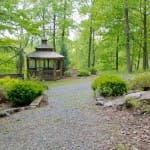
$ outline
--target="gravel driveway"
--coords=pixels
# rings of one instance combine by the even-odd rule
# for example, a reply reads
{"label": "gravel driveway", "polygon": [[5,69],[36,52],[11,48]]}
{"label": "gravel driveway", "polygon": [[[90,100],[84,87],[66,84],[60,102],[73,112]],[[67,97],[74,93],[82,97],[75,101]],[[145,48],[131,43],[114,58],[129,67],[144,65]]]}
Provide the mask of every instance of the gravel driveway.
{"label": "gravel driveway", "polygon": [[45,92],[48,96],[49,102],[49,106],[41,108],[30,110],[23,111],[6,118],[0,119],[0,150],[110,150],[115,145],[117,140],[121,141],[124,139],[121,139],[118,128],[118,124],[111,118],[104,113],[103,108],[96,107],[93,100],[92,93],[90,86],[91,82],[91,78],[85,79],[77,79],[73,82],[68,82],[64,85],[57,85]]}

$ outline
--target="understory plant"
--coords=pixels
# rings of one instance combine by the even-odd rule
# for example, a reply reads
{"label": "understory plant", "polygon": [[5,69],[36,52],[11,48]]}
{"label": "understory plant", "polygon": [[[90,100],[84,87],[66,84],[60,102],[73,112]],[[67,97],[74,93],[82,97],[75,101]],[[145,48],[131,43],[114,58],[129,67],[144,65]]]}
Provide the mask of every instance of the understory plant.
{"label": "understory plant", "polygon": [[96,75],[97,73],[97,69],[93,67],[92,66],[89,70],[92,75]]}
{"label": "understory plant", "polygon": [[105,96],[117,96],[125,94],[127,91],[127,85],[125,81],[119,77],[114,75],[102,75],[98,77],[92,82],[92,88],[93,90],[98,92],[100,95]]}
{"label": "understory plant", "polygon": [[87,70],[80,70],[77,72],[77,76],[82,77],[86,76],[90,76],[90,72]]}
{"label": "understory plant", "polygon": [[65,71],[64,74],[65,77],[71,77],[71,72],[69,71]]}

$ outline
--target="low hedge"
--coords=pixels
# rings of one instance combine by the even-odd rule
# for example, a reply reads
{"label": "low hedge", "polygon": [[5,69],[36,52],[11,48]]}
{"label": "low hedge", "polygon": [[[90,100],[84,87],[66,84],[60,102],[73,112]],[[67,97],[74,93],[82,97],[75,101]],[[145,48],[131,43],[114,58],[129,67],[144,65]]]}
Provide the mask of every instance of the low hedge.
{"label": "low hedge", "polygon": [[99,94],[103,96],[117,96],[125,94],[127,91],[127,86],[125,81],[119,77],[114,75],[102,75],[98,77],[92,82],[92,88],[94,91],[98,91]]}

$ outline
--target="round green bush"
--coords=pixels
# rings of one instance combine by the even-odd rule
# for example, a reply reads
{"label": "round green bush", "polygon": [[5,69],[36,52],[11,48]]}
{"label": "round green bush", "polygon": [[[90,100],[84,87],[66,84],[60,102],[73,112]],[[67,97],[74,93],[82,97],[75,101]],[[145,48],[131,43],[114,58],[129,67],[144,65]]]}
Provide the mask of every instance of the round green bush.
{"label": "round green bush", "polygon": [[131,78],[130,84],[130,88],[133,89],[140,89],[146,91],[146,90],[150,90],[150,73],[144,73],[140,74],[132,79]]}
{"label": "round green bush", "polygon": [[44,89],[43,86],[38,83],[31,81],[21,81],[17,83],[12,86],[7,92],[8,97],[9,101],[11,101],[14,106],[25,106],[30,104],[36,97],[41,95]]}
{"label": "round green bush", "polygon": [[90,74],[88,70],[81,70],[77,72],[77,76],[81,77],[84,76],[89,76]]}
{"label": "round green bush", "polygon": [[98,91],[99,94],[103,96],[117,96],[125,94],[127,91],[127,86],[125,81],[119,77],[114,75],[102,75],[98,77],[92,82],[92,88],[94,91]]}

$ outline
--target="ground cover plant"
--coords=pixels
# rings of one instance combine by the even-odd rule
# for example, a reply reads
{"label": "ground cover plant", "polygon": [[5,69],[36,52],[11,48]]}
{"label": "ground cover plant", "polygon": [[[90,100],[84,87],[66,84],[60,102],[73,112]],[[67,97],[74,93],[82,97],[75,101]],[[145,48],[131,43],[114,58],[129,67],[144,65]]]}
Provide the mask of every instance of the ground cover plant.
{"label": "ground cover plant", "polygon": [[138,75],[131,79],[130,83],[130,87],[131,89],[144,90],[145,91],[150,90],[150,73],[148,72],[144,72],[146,73],[142,73]]}
{"label": "ground cover plant", "polygon": [[133,99],[129,98],[131,99],[127,99],[125,102],[124,106],[128,109],[135,111],[140,111],[142,113],[150,113],[150,101],[148,100],[139,100]]}

